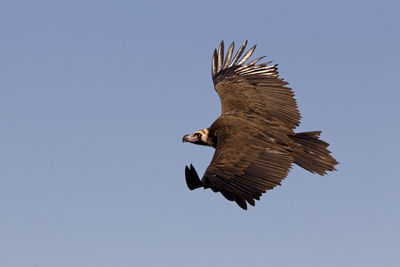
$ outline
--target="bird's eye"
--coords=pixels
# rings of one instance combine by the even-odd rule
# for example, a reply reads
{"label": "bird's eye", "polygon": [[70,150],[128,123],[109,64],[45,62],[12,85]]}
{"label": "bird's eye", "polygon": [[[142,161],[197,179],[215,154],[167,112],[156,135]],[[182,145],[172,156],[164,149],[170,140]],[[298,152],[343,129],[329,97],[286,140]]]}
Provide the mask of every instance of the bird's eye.
{"label": "bird's eye", "polygon": [[195,133],[194,136],[200,138],[201,136],[201,134],[199,133]]}

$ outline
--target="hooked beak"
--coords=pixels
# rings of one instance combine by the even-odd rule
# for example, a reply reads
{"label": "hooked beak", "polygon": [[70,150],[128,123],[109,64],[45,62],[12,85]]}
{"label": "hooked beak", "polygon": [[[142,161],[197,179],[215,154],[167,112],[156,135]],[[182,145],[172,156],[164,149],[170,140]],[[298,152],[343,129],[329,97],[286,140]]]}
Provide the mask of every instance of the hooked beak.
{"label": "hooked beak", "polygon": [[191,143],[196,142],[199,140],[198,138],[188,134],[188,135],[183,136],[182,140],[183,144],[185,142],[193,142]]}

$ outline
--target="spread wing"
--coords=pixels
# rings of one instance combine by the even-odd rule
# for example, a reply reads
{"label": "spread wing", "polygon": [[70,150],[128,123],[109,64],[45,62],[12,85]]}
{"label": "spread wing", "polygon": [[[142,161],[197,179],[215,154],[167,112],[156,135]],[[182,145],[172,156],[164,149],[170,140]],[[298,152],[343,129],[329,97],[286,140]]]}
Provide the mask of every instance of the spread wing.
{"label": "spread wing", "polygon": [[226,131],[218,134],[218,141],[213,158],[201,181],[199,179],[197,173],[192,165],[185,171],[188,187],[192,190],[199,187],[210,188],[215,192],[221,192],[224,197],[231,201],[235,201],[242,209],[247,209],[246,202],[254,206],[255,200],[259,200],[262,194],[280,184],[287,174],[290,168],[292,160],[289,154],[279,145],[273,143],[267,142],[262,138],[244,133],[230,133]]}
{"label": "spread wing", "polygon": [[301,118],[293,92],[290,88],[285,86],[289,84],[279,77],[277,69],[277,65],[269,65],[271,62],[256,65],[263,57],[258,58],[246,64],[247,61],[254,51],[256,46],[253,46],[242,58],[241,56],[247,44],[247,41],[241,46],[233,58],[234,43],[231,44],[224,60],[224,44],[222,40],[218,50],[214,50],[212,62],[212,78],[214,83],[215,89],[219,95],[222,107],[222,114],[229,112],[237,112],[254,113],[264,118],[278,120],[289,129],[292,130],[299,125]]}

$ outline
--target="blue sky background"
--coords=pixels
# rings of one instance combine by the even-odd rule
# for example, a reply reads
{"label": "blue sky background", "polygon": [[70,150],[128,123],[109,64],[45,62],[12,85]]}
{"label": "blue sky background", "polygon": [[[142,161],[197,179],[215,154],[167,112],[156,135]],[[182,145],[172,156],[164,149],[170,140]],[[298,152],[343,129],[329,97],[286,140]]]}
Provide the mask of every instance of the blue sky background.
{"label": "blue sky background", "polygon": [[[221,1],[190,2],[186,1],[144,2],[130,1],[6,1],[0,4],[0,266],[14,267],[127,266],[333,266],[400,266],[400,185],[399,166],[400,64],[399,5],[397,1]],[[201,174],[210,162],[213,149],[180,143],[184,134],[209,126],[220,115],[220,105],[210,77],[211,54],[221,39],[239,44],[248,39],[251,45],[257,43],[256,56],[266,55],[279,65],[280,73],[294,89],[303,118],[298,131],[323,130],[322,138],[330,143],[333,154],[340,162],[339,171],[322,178],[295,166],[281,187],[267,193],[255,207],[245,211],[209,190],[188,191],[184,179],[184,165],[193,163]]]}

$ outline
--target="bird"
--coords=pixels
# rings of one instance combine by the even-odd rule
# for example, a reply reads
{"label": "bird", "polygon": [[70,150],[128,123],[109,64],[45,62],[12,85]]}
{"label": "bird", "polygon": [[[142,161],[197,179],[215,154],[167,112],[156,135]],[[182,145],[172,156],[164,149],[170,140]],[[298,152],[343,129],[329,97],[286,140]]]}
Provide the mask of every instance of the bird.
{"label": "bird", "polygon": [[236,202],[238,206],[245,210],[248,204],[255,206],[255,200],[260,200],[261,195],[279,185],[286,176],[294,163],[312,173],[324,175],[329,171],[335,171],[338,163],[327,148],[329,144],[319,138],[321,131],[312,131],[295,133],[294,129],[299,126],[301,117],[294,94],[286,81],[279,76],[277,65],[270,61],[260,64],[256,64],[265,57],[258,58],[248,62],[257,45],[252,46],[242,57],[248,42],[244,41],[233,57],[234,47],[234,41],[229,47],[225,56],[224,51],[224,41],[221,41],[218,50],[214,49],[211,68],[212,80],[221,102],[221,115],[214,121],[210,127],[183,136],[182,141],[200,145],[213,147],[215,151],[212,159],[201,180],[193,165],[185,166],[185,177],[187,186],[191,190],[199,188],[210,189],[215,192],[220,192],[227,200]]}

